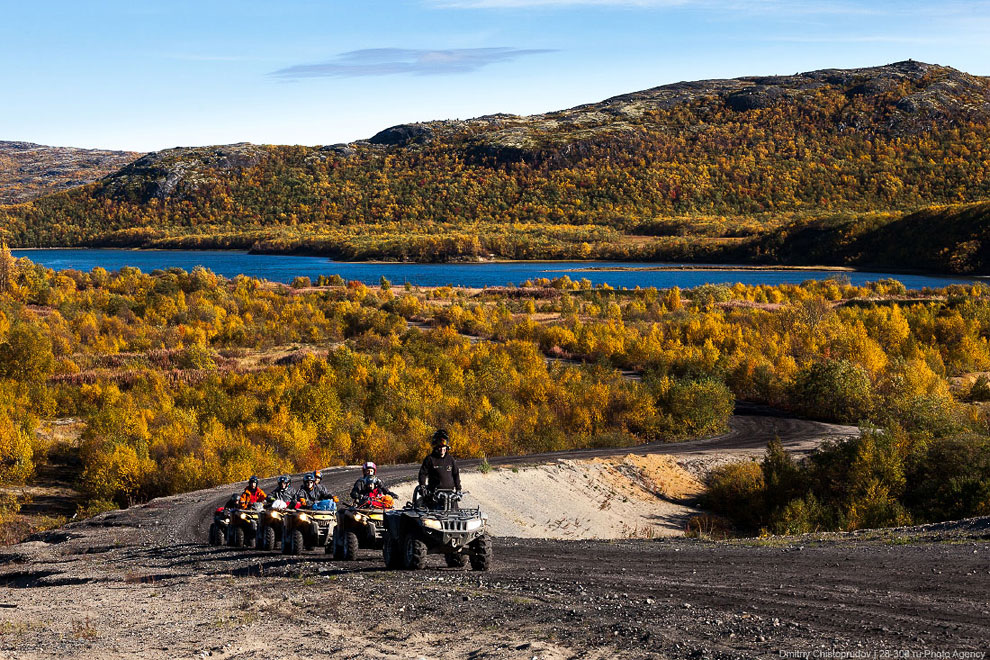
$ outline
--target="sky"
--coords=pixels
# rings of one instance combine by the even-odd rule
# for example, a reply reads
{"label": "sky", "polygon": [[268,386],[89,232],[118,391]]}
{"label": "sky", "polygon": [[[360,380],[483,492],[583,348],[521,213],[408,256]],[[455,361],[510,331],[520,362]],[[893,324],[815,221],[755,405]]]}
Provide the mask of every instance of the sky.
{"label": "sky", "polygon": [[318,145],[366,139],[385,127],[408,122],[465,118],[495,113],[534,114],[598,101],[612,96],[684,80],[782,74],[819,69],[873,66],[909,59],[946,65],[978,75],[990,75],[990,0],[929,1],[677,0],[91,0],[0,0],[0,140],[20,140],[52,145],[149,151],[172,147],[241,142]]}

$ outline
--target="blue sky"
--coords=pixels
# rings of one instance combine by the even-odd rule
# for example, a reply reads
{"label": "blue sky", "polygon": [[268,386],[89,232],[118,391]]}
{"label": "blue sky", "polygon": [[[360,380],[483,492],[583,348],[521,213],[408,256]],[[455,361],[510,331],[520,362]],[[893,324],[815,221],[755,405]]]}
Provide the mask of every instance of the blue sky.
{"label": "blue sky", "polygon": [[0,140],[23,140],[56,145],[148,150],[179,146],[238,142],[318,145],[361,139],[395,123],[476,116],[498,112],[529,114],[559,109],[680,80],[792,73],[820,68],[872,66],[910,58],[947,65],[979,75],[990,75],[990,0],[949,2],[729,0],[219,0],[86,0],[0,0],[0,90]]}

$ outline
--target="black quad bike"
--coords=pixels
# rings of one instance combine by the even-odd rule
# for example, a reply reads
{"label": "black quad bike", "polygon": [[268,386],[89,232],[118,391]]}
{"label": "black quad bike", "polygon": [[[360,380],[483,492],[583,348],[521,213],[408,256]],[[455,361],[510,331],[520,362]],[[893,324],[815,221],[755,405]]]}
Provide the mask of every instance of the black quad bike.
{"label": "black quad bike", "polygon": [[283,523],[286,516],[290,515],[294,511],[284,508],[279,509],[267,508],[259,514],[258,532],[255,546],[257,550],[272,551],[281,548],[283,537]]}
{"label": "black quad bike", "polygon": [[332,546],[327,546],[327,553],[332,552],[335,560],[355,560],[358,548],[371,549],[381,549],[384,535],[384,516],[387,510],[391,508],[391,496],[387,500],[379,498],[366,498],[355,506],[340,507],[337,512],[337,524],[333,534]]}
{"label": "black quad bike", "polygon": [[321,510],[305,509],[287,510],[283,517],[282,534],[282,554],[298,555],[304,550],[311,550],[317,547],[327,547],[329,552],[328,542],[331,538],[336,524],[336,512],[335,507],[331,510]]}
{"label": "black quad bike", "polygon": [[246,509],[232,508],[228,507],[218,507],[214,513],[214,520],[210,527],[209,534],[210,545],[218,546],[223,545],[240,548],[254,545],[257,534],[259,511],[255,509]]}
{"label": "black quad bike", "polygon": [[487,517],[482,514],[480,508],[468,509],[459,509],[457,505],[458,497],[454,491],[440,490],[427,493],[419,486],[413,493],[413,500],[403,508],[385,513],[385,534],[383,540],[383,554],[387,569],[423,569],[428,554],[443,554],[448,567],[464,567],[469,561],[473,570],[480,571],[489,570],[492,558],[492,543],[487,531]]}

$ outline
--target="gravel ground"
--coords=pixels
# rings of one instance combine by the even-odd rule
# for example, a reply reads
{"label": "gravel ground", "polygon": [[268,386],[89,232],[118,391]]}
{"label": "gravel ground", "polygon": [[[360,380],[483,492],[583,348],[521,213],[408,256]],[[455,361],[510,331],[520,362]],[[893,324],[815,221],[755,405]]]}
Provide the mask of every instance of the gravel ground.
{"label": "gravel ground", "polygon": [[[231,486],[166,498],[68,525],[30,542],[0,550],[0,657],[266,658],[270,657],[413,658],[703,658],[778,657],[818,651],[817,657],[931,657],[934,652],[984,652],[990,640],[990,519],[882,532],[714,542],[680,538],[588,540],[497,537],[493,569],[484,573],[448,568],[435,556],[423,572],[385,571],[379,552],[363,550],[356,562],[338,562],[320,551],[298,557],[206,546],[203,542],[213,506],[224,500]],[[677,454],[699,462],[726,454],[748,456],[776,434],[794,449],[856,430],[767,418],[736,418],[732,433],[686,444],[637,448],[637,454]],[[625,455],[629,450],[595,451],[492,462],[522,471],[533,463]],[[327,485],[339,493],[357,476],[353,468],[327,471]],[[392,483],[411,478],[416,466],[391,466],[381,471]],[[565,497],[549,498],[565,514],[573,503]]]}

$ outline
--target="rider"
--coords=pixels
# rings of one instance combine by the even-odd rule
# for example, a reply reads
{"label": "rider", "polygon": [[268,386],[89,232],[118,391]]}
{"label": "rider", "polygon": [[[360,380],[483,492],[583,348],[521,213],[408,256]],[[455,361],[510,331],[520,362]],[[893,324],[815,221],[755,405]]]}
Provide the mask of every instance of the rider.
{"label": "rider", "polygon": [[390,490],[382,480],[377,477],[377,467],[374,462],[368,461],[362,465],[363,473],[363,477],[357,480],[354,485],[350,494],[351,499],[357,501],[361,501],[371,496],[376,490],[381,494],[396,497],[395,493]]}
{"label": "rider", "polygon": [[432,494],[438,489],[456,491],[459,499],[461,492],[461,483],[457,466],[454,460],[449,454],[450,448],[449,436],[446,430],[440,429],[433,434],[431,441],[433,448],[433,452],[424,459],[419,471],[418,480],[421,487],[426,489],[429,501],[433,500]]}
{"label": "rider", "polygon": [[307,473],[304,478],[302,487],[294,493],[294,500],[302,504],[307,507],[310,507],[317,502],[323,500],[329,499],[332,497],[325,488],[316,484],[314,473]]}
{"label": "rider", "polygon": [[251,476],[248,481],[245,489],[242,493],[239,499],[240,508],[245,509],[254,504],[259,502],[263,502],[266,498],[266,493],[258,486],[259,480],[257,476]]}
{"label": "rider", "polygon": [[294,491],[290,488],[291,482],[288,476],[283,475],[278,478],[277,486],[269,495],[269,500],[274,501],[280,500],[287,503],[291,501],[295,495]]}

